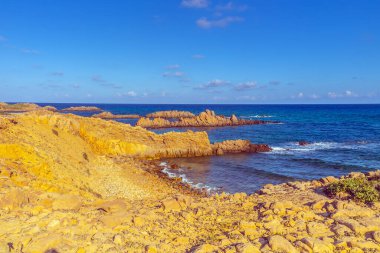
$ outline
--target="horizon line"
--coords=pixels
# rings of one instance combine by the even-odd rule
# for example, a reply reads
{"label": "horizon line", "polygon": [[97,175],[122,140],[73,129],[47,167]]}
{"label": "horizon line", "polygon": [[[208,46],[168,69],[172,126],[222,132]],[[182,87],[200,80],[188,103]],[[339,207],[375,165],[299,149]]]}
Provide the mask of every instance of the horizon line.
{"label": "horizon line", "polygon": [[8,103],[12,104],[23,103],[46,104],[71,104],[94,105],[98,104],[113,105],[380,105],[380,102],[370,103],[120,103],[98,102],[99,103],[91,102],[38,102],[25,101],[13,102],[9,102],[5,101],[4,103]]}

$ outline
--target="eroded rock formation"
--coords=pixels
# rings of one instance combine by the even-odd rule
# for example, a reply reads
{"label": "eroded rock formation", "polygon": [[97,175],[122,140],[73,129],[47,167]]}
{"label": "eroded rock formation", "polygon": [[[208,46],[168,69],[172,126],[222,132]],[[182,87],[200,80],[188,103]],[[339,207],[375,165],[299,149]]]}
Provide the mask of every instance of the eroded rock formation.
{"label": "eroded rock formation", "polygon": [[48,106],[42,107],[36,104],[30,103],[25,103],[9,104],[1,102],[0,103],[0,112],[25,112],[37,110],[44,110],[53,111],[57,111],[57,109],[56,108],[52,106]]}
{"label": "eroded rock formation", "polygon": [[92,117],[106,119],[135,119],[140,118],[140,116],[135,114],[129,114],[125,115],[119,114],[121,115],[115,115],[110,112],[101,112],[101,113],[93,115]]}
{"label": "eroded rock formation", "polygon": [[71,107],[63,109],[61,110],[64,111],[68,112],[83,111],[92,112],[103,111],[103,110],[97,107],[93,106],[74,106],[76,107]]}
{"label": "eroded rock formation", "polygon": [[216,127],[229,126],[250,125],[272,123],[268,121],[256,120],[246,120],[237,118],[235,115],[228,117],[216,115],[214,111],[206,110],[205,112],[201,112],[198,116],[190,117],[182,117],[175,121],[171,121],[163,118],[152,118],[154,119],[146,118],[140,118],[137,123],[137,125],[146,128],[161,128],[184,127]]}
{"label": "eroded rock formation", "polygon": [[192,113],[187,111],[169,110],[171,111],[160,111],[152,113],[146,115],[147,118],[181,118],[192,117],[196,116]]}
{"label": "eroded rock formation", "polygon": [[213,154],[218,155],[222,155],[228,153],[252,153],[263,152],[267,152],[271,151],[271,149],[268,145],[264,144],[252,144],[250,141],[246,140],[229,140],[225,141],[213,144],[212,145]]}

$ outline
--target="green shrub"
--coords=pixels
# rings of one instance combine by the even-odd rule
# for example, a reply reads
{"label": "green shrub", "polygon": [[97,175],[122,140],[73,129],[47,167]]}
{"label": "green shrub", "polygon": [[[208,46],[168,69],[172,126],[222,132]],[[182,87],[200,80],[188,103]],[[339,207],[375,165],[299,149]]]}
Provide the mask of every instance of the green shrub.
{"label": "green shrub", "polygon": [[340,193],[346,193],[350,195],[354,199],[358,201],[368,203],[378,201],[380,197],[379,192],[376,188],[376,183],[368,180],[364,178],[347,178],[349,179],[344,179],[337,182],[331,183],[326,189],[326,193],[330,196],[335,196]]}

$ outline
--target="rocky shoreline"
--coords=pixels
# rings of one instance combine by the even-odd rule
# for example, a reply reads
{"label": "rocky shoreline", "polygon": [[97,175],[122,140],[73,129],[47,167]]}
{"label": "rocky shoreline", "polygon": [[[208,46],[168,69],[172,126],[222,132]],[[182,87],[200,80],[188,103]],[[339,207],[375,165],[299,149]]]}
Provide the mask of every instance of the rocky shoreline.
{"label": "rocky shoreline", "polygon": [[380,211],[379,194],[380,170],[367,173],[352,173],[341,178],[329,177],[317,180],[263,186],[259,192],[249,195],[242,193],[231,194],[223,193],[210,195],[201,190],[196,190],[179,179],[167,177],[158,164],[161,158],[218,155],[239,152],[264,152],[270,150],[268,146],[255,144],[242,140],[234,140],[211,144],[206,132],[173,132],[159,135],[142,128],[103,119],[63,114],[39,109],[31,112],[0,117],[0,252],[199,252],[380,252]]}

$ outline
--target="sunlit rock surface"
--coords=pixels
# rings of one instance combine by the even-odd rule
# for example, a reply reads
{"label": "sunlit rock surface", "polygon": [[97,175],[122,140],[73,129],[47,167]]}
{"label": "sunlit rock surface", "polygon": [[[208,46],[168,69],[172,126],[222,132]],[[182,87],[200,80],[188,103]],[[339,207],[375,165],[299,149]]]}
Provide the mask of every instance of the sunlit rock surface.
{"label": "sunlit rock surface", "polygon": [[92,117],[106,119],[133,119],[140,118],[140,116],[135,114],[120,114],[116,115],[111,113],[112,112],[101,112],[101,113],[93,115],[92,116]]}
{"label": "sunlit rock surface", "polygon": [[101,111],[103,110],[99,108],[94,106],[77,106],[73,107],[69,107],[61,110],[63,111],[70,112],[70,111],[73,112],[81,111],[96,112]]}
{"label": "sunlit rock surface", "polygon": [[177,118],[188,117],[192,117],[196,116],[192,113],[187,111],[169,110],[171,111],[160,111],[152,113],[146,115],[147,118]]}
{"label": "sunlit rock surface", "polygon": [[272,123],[268,121],[256,120],[251,120],[239,119],[234,115],[228,117],[216,115],[214,111],[206,110],[205,112],[201,112],[199,115],[190,117],[188,116],[184,117],[180,117],[174,121],[169,120],[164,117],[154,118],[144,117],[139,119],[136,125],[146,128],[164,128],[187,127],[218,127],[229,126],[250,125]]}
{"label": "sunlit rock surface", "polygon": [[[238,193],[231,195],[224,193],[208,196],[186,193],[170,182],[150,172],[148,159],[181,155],[186,156],[212,154],[213,149],[205,132],[170,133],[158,135],[141,128],[99,119],[52,113],[44,109],[26,114],[0,116],[0,252],[44,252],[48,250],[60,252],[380,252],[380,203],[369,205],[347,200],[331,199],[323,194],[323,187],[340,179],[331,177],[307,182],[294,182],[278,185],[267,185],[257,194]],[[380,171],[366,174],[351,174],[347,177],[363,176],[371,179],[380,179]]]}

